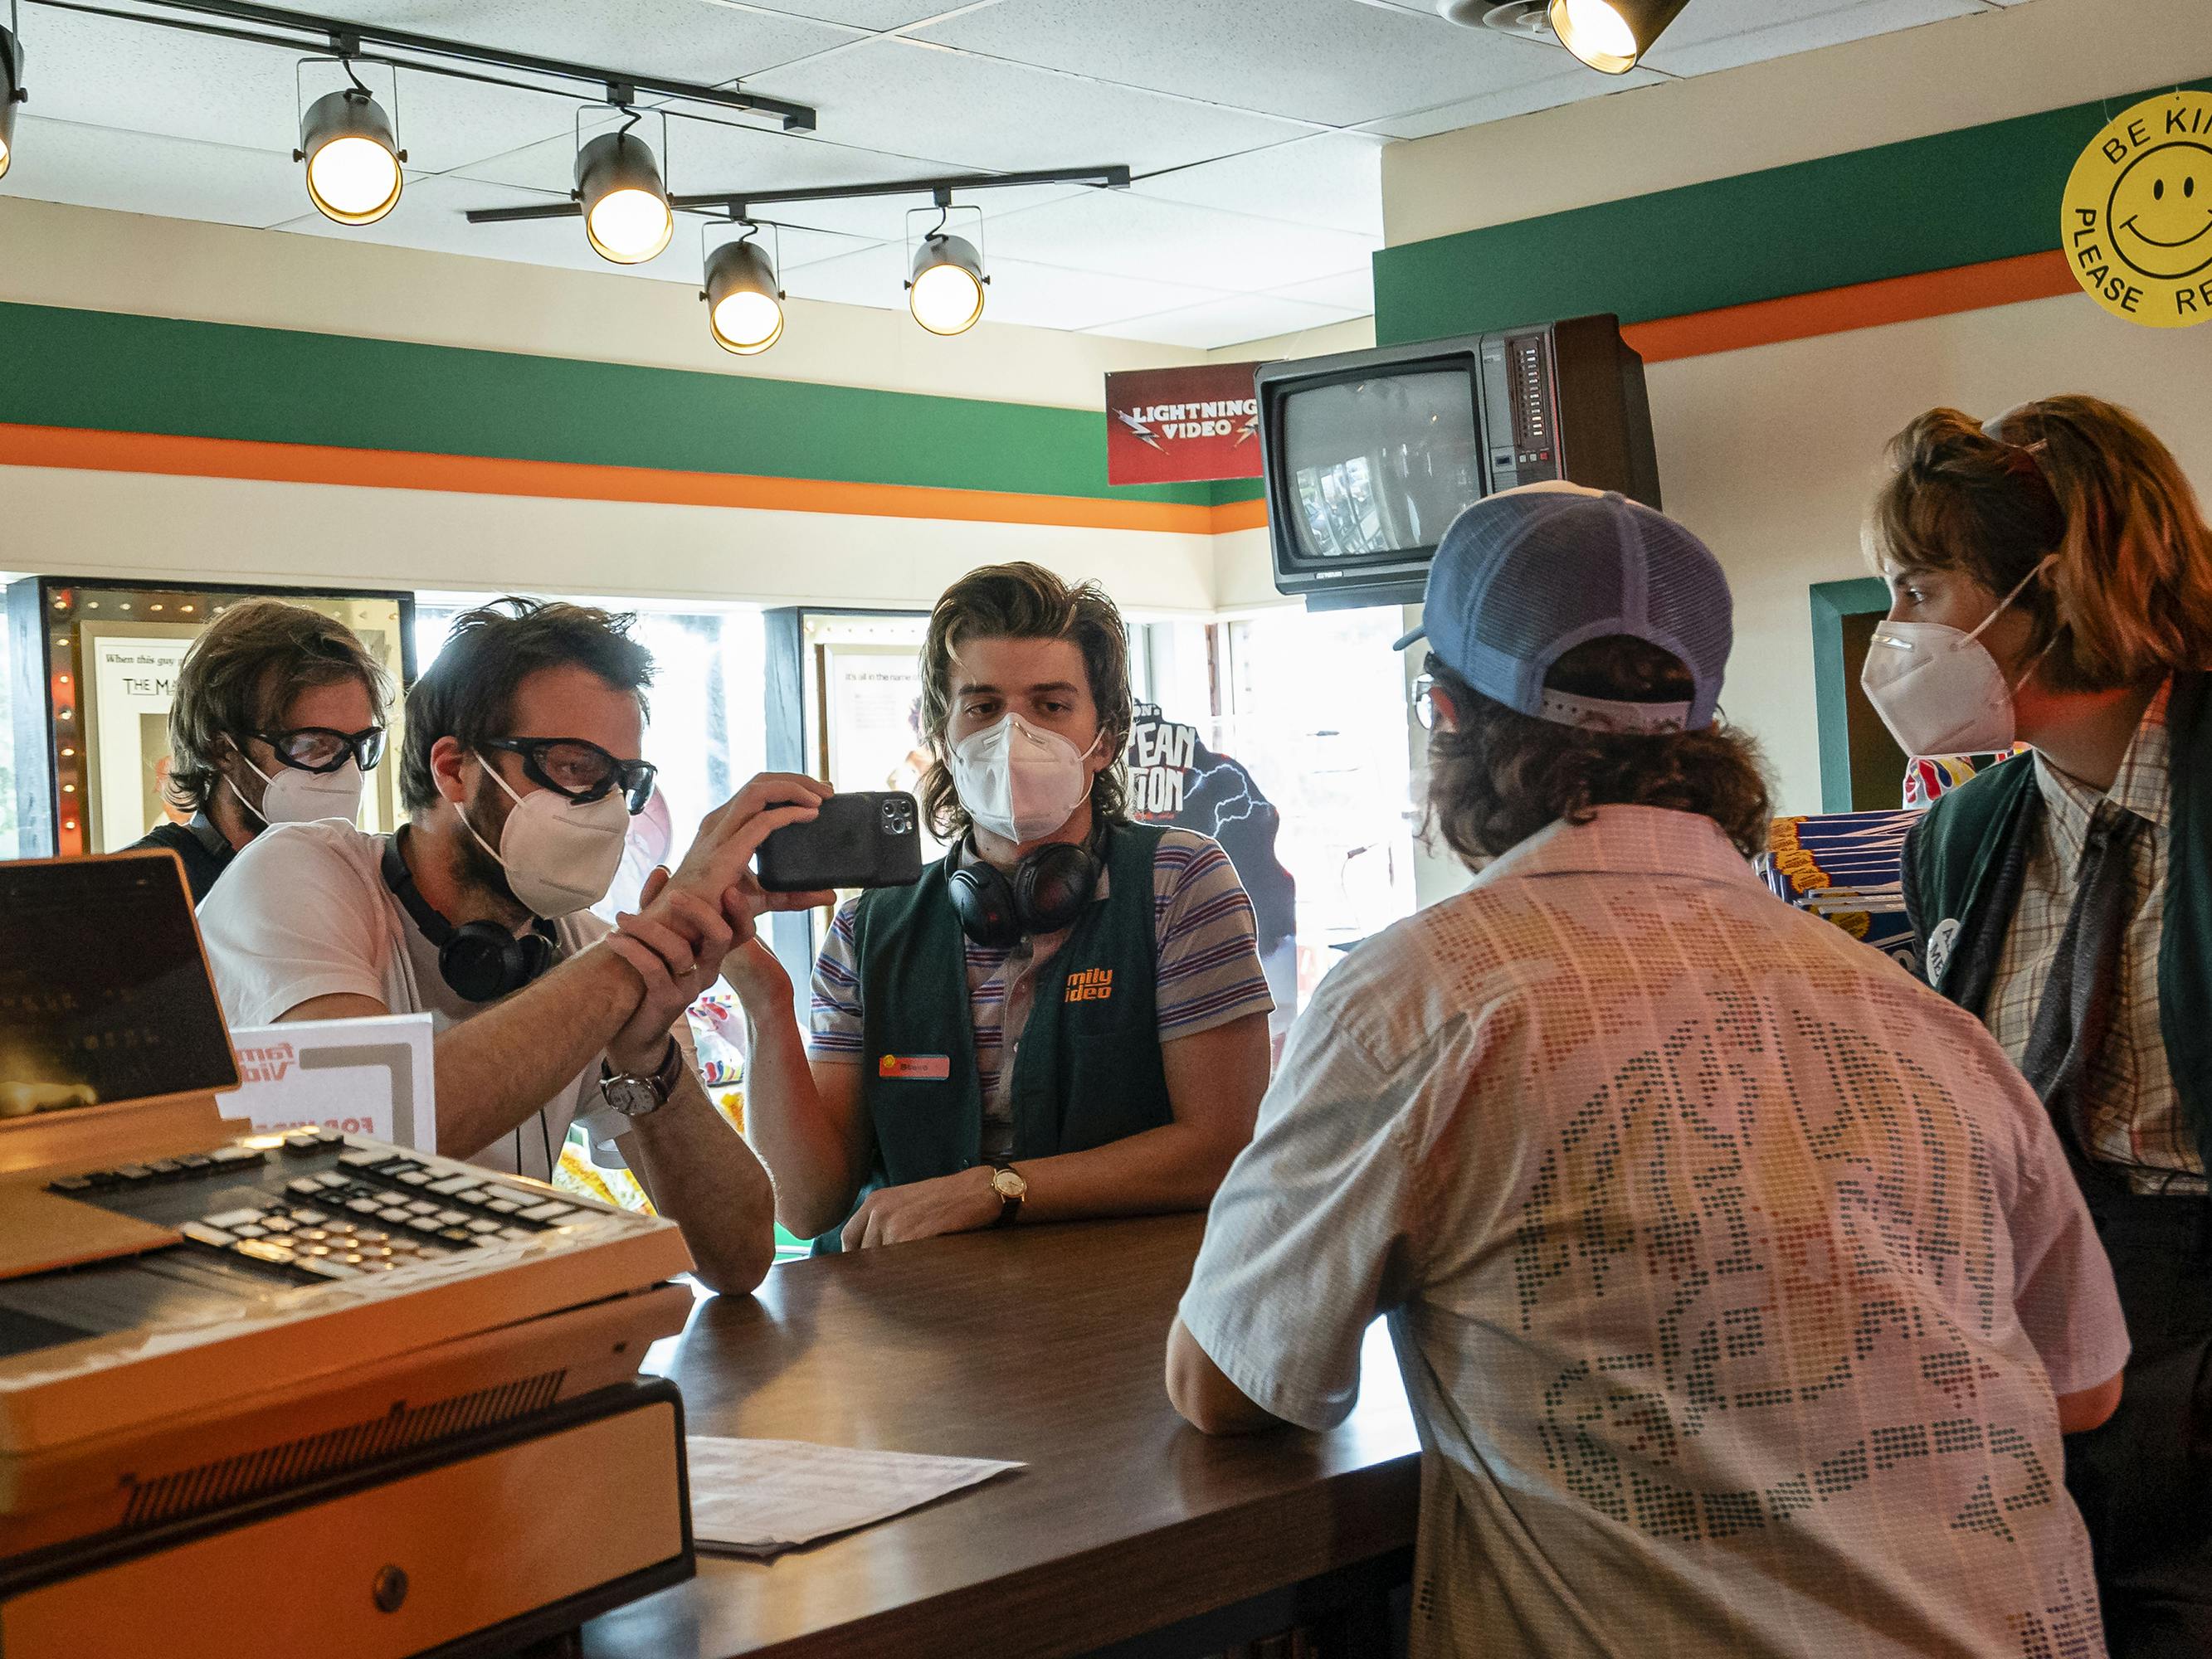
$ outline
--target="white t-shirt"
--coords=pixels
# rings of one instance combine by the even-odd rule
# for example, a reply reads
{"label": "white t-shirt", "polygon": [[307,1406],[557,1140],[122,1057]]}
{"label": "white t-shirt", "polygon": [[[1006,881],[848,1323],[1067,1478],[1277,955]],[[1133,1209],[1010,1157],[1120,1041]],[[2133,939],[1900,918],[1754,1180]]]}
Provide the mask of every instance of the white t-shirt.
{"label": "white t-shirt", "polygon": [[2104,1653],[2087,1538],[2067,1492],[2054,1392],[2079,1392],[2118,1373],[2129,1348],[2111,1272],[2046,1112],[1978,1022],[1835,927],[1771,899],[1711,820],[1652,808],[1607,806],[1587,825],[1555,824],[1492,863],[1470,889],[1368,940],[1333,971],[1297,1024],[1247,1147],[1218,1193],[1181,1316],[1202,1348],[1246,1395],[1278,1416],[1316,1429],[1340,1422],[1355,1402],[1363,1333],[1386,1311],[1425,1451],[1410,1649],[1415,1659],[1599,1659],[1723,1653],[1760,1659],[2007,1659]]}
{"label": "white t-shirt", "polygon": [[[256,837],[238,856],[198,910],[198,918],[222,1004],[233,1027],[269,1025],[306,1000],[339,993],[371,997],[395,1013],[428,1012],[439,1034],[495,1005],[471,1003],[450,989],[438,969],[438,952],[386,887],[380,870],[384,839],[335,819],[274,826]],[[571,1121],[605,1110],[598,1086],[600,1060],[597,1057],[518,1129],[469,1156],[478,1165],[549,1179]],[[565,960],[607,934],[609,925],[586,911],[556,921],[559,954]],[[627,1125],[618,1119],[586,1122],[603,1161],[613,1135]]]}

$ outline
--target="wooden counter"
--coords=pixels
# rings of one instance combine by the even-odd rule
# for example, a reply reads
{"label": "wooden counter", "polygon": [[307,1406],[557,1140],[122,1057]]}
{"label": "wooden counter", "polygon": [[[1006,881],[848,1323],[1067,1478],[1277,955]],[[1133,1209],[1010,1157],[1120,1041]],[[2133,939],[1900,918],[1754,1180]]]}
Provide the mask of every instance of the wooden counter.
{"label": "wooden counter", "polygon": [[653,1365],[681,1384],[690,1431],[1026,1462],[1029,1468],[905,1516],[765,1563],[701,1555],[697,1578],[592,1622],[582,1635],[592,1659],[732,1659],[740,1655],[917,1659],[1079,1655],[1182,1623],[1167,1648],[1249,1638],[1326,1608],[1339,1586],[1402,1571],[1418,1504],[1418,1444],[1387,1343],[1369,1341],[1364,1400],[1337,1431],[1211,1441],[1180,1423],[1162,1384],[1164,1342],[1202,1231],[1200,1216],[992,1231],[777,1267],[757,1297],[708,1298]]}

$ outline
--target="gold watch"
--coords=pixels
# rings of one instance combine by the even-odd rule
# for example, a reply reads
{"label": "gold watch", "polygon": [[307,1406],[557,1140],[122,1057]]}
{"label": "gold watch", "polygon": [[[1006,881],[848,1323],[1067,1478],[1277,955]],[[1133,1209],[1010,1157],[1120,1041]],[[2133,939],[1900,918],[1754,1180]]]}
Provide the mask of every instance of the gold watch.
{"label": "gold watch", "polygon": [[1025,1179],[1006,1161],[995,1161],[990,1182],[991,1188],[1001,1200],[1001,1212],[993,1225],[1001,1227],[1012,1224],[1027,1197],[1028,1187]]}

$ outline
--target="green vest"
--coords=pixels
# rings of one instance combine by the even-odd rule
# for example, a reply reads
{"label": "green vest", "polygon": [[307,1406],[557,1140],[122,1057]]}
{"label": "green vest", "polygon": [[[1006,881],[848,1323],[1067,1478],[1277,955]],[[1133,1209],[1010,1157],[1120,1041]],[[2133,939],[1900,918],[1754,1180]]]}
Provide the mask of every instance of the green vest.
{"label": "green vest", "polygon": [[[1930,985],[1978,1016],[2011,915],[1996,915],[1990,902],[2007,883],[2001,874],[2039,797],[2035,767],[2024,757],[1978,775],[1934,803],[1907,839],[1906,886]],[[2160,1028],[2184,1118],[2212,1170],[2212,719],[2207,719],[2208,678],[2199,674],[2177,674],[2167,712],[2172,757],[2169,857],[2158,978]]]}
{"label": "green vest", "polygon": [[[1157,946],[1153,867],[1161,828],[1123,823],[1111,829],[1105,847],[1108,896],[1091,904],[1036,978],[1027,1026],[1020,1035],[1012,1081],[1014,1162],[1089,1150],[1173,1121],[1157,1028]],[[980,1162],[982,1109],[962,930],[947,890],[949,864],[940,860],[912,887],[869,890],[856,906],[855,946],[862,1013],[863,1102],[875,1144],[872,1186],[907,1184],[969,1169]]]}

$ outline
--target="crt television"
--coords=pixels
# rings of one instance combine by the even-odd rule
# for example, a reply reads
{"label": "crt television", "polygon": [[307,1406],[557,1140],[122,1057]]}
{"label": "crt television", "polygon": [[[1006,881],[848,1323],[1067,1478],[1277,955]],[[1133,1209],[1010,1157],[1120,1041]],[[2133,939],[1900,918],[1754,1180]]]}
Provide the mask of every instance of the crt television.
{"label": "crt television", "polygon": [[1419,601],[1436,544],[1453,516],[1479,498],[1518,485],[1561,478],[1660,506],[1657,471],[1642,359],[1622,338],[1616,317],[1600,315],[1368,351],[1263,365],[1255,377],[1277,588],[1316,607]]}

